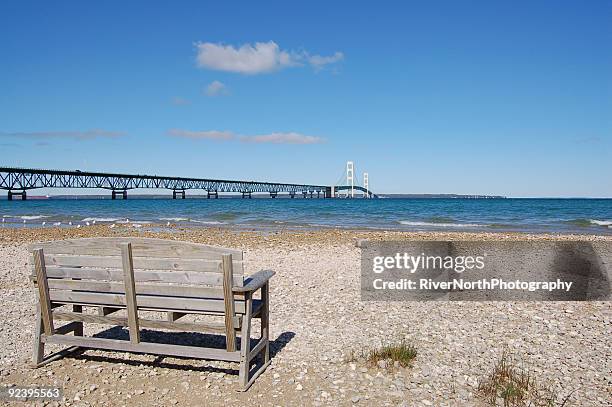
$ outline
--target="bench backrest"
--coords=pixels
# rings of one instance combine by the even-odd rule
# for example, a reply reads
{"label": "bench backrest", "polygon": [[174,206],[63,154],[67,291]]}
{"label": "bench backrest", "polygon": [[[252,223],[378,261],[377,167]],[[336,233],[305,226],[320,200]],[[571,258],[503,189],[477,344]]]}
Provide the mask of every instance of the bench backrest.
{"label": "bench backrest", "polygon": [[[50,298],[51,302],[93,304],[105,306],[125,306],[124,260],[121,247],[130,242],[133,271],[138,308],[183,311],[223,312],[228,310],[224,300],[229,295],[233,304],[234,297],[230,286],[244,286],[243,252],[238,250],[222,248],[188,242],[147,238],[118,237],[114,238],[91,238],[67,240],[33,244],[29,247],[35,258],[38,248],[42,250]],[[245,304],[237,301],[233,310],[240,313]],[[32,275],[37,276],[35,268]],[[33,257],[32,264],[36,263]]]}

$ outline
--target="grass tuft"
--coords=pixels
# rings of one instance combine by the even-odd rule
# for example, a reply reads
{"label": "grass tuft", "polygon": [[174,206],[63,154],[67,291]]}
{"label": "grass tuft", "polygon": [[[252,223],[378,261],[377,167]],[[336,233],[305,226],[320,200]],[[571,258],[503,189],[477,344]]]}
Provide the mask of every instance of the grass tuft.
{"label": "grass tuft", "polygon": [[413,345],[401,340],[401,343],[385,345],[376,349],[364,350],[351,352],[349,359],[353,361],[360,360],[364,360],[369,364],[375,367],[378,366],[381,361],[385,362],[387,367],[393,367],[396,361],[401,367],[409,367],[417,356],[417,350]]}
{"label": "grass tuft", "polygon": [[549,386],[543,386],[538,383],[532,372],[523,366],[505,350],[501,358],[496,364],[492,372],[479,383],[478,390],[480,396],[494,406],[501,405],[505,407],[524,407],[528,406],[537,407],[550,407],[555,405],[558,398],[554,390]]}

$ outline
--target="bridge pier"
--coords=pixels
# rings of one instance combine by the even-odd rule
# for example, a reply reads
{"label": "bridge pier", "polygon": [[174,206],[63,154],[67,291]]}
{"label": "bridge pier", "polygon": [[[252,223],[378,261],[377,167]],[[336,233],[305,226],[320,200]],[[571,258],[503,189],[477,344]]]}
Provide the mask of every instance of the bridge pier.
{"label": "bridge pier", "polygon": [[211,192],[211,190],[208,190],[207,193],[207,199],[210,199],[212,195],[213,197],[214,195],[214,199],[218,199],[218,192],[219,191],[215,190]]}
{"label": "bridge pier", "polygon": [[185,189],[178,191],[177,190],[173,190],[173,199],[177,199],[177,193],[180,193],[181,195],[181,199],[185,199]]}
{"label": "bridge pier", "polygon": [[242,197],[243,199],[246,198],[250,199],[252,198],[251,191],[243,191],[242,193]]}
{"label": "bridge pier", "polygon": [[270,197],[272,198],[276,198],[278,193],[277,191],[270,191]]}
{"label": "bridge pier", "polygon": [[20,191],[20,192],[9,190],[8,191],[7,200],[11,201],[13,200],[13,196],[21,196],[21,200],[26,200],[27,198],[26,190]]}
{"label": "bridge pier", "polygon": [[320,198],[320,191],[316,191],[317,193],[317,198]]}
{"label": "bridge pier", "polygon": [[289,194],[291,199],[295,198],[295,191],[290,191]]}
{"label": "bridge pier", "polygon": [[112,192],[111,199],[115,200],[118,194],[119,195],[121,196],[123,200],[127,200],[127,190],[117,190],[113,189]]}
{"label": "bridge pier", "polygon": [[303,197],[305,200],[307,197],[308,192],[306,191],[302,191]]}

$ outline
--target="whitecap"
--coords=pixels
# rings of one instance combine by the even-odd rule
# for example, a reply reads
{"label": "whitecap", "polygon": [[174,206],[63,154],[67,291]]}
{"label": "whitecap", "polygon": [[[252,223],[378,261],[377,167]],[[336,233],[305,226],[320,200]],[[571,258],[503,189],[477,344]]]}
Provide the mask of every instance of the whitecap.
{"label": "whitecap", "polygon": [[34,220],[38,219],[47,218],[51,216],[43,215],[24,215],[26,216],[21,216],[18,218],[25,220]]}
{"label": "whitecap", "polygon": [[434,223],[428,222],[408,221],[399,221],[400,224],[410,226],[433,227],[455,227],[459,228],[464,227],[483,227],[487,225],[479,224],[471,224],[449,223]]}
{"label": "whitecap", "polygon": [[608,227],[612,226],[612,221],[608,220],[590,220],[590,223],[600,226],[608,226]]}
{"label": "whitecap", "polygon": [[182,221],[186,221],[190,220],[188,218],[176,217],[161,217],[163,218],[159,218],[159,220],[170,221],[178,222]]}
{"label": "whitecap", "polygon": [[83,222],[93,222],[91,221],[98,222],[114,222],[118,220],[118,218],[104,218],[92,217],[88,217],[81,220]]}
{"label": "whitecap", "polygon": [[190,219],[191,222],[203,224],[214,225],[218,225],[225,224],[225,222],[213,221],[206,221]]}

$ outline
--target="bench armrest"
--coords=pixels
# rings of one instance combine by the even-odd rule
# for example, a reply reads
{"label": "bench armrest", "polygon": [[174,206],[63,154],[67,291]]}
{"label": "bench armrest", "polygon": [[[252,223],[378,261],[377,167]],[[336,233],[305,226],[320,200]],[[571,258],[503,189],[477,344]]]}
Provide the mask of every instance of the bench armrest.
{"label": "bench armrest", "polygon": [[248,277],[246,281],[244,286],[240,287],[233,287],[233,292],[251,292],[255,291],[260,288],[267,283],[270,278],[276,273],[270,270],[261,270]]}

